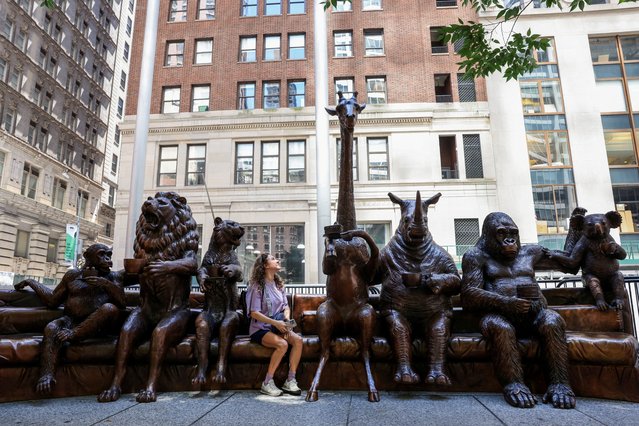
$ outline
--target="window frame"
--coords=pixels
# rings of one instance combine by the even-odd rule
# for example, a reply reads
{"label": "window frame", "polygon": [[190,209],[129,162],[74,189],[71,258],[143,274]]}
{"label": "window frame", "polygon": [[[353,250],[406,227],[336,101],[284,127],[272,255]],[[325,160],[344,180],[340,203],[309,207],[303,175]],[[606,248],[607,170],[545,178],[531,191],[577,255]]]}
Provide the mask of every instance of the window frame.
{"label": "window frame", "polygon": [[[187,21],[188,11],[188,0],[169,0],[169,10],[167,20],[169,23],[176,22],[183,22]],[[178,9],[180,3],[183,3],[182,10]]]}
{"label": "window frame", "polygon": [[[214,39],[212,38],[196,38],[194,42],[194,52],[193,65],[208,65],[212,64],[213,55]],[[198,62],[198,55],[210,55],[209,62]],[[198,50],[199,45],[203,43],[210,43],[210,50]]]}
{"label": "window frame", "polygon": [[[367,151],[367,160],[368,180],[371,181],[390,180],[390,169],[389,142],[388,137],[366,137]],[[383,153],[381,152],[371,152],[371,140],[383,140],[385,143],[385,151],[382,151],[386,156],[386,166],[379,166],[371,167],[371,154],[378,154]],[[386,179],[372,179],[373,174],[371,172],[372,169],[383,169],[386,168]]]}
{"label": "window frame", "polygon": [[[216,4],[216,0],[196,0],[197,4],[196,16],[195,20],[201,20],[205,21],[210,20],[215,20]],[[207,5],[208,1],[212,1],[212,8]],[[208,13],[206,12],[212,10],[212,13]],[[202,3],[204,3],[204,7],[202,7]],[[201,16],[204,15],[204,17]]]}
{"label": "window frame", "polygon": [[[364,56],[369,57],[381,57],[385,56],[385,50],[384,29],[363,29],[364,39]],[[372,38],[370,37],[380,37],[381,41],[381,47],[368,47],[366,42]]]}
{"label": "window frame", "polygon": [[[298,33],[288,33],[287,39],[288,43],[287,50],[287,60],[306,60],[306,33]],[[299,47],[297,40],[295,45],[293,45],[293,40],[298,38],[302,38],[302,43]],[[300,50],[302,53],[302,57],[297,57]]]}
{"label": "window frame", "polygon": [[[376,105],[388,104],[387,83],[386,76],[365,76],[366,83],[367,95],[367,104]],[[383,86],[383,90],[371,90],[371,83],[380,80]],[[371,93],[383,93],[383,96],[378,99],[383,99],[383,102],[375,102],[371,100],[379,98],[371,98]]]}
{"label": "window frame", "polygon": [[[287,183],[306,183],[306,139],[291,139],[287,141],[287,162],[286,166],[287,174]],[[295,168],[296,169],[291,168],[291,160],[294,158],[299,158],[300,156],[303,160],[303,169]],[[303,154],[291,154],[291,144],[297,144],[301,143],[303,150]],[[291,178],[293,172],[300,171],[298,170],[303,170],[303,178],[300,180],[295,180]]]}
{"label": "window frame", "polygon": [[[206,173],[206,163],[207,145],[199,143],[197,144],[187,144],[187,157],[185,175],[185,186],[196,186],[205,185]],[[191,149],[196,147],[199,148],[204,147],[204,155],[200,157],[192,156]],[[202,171],[189,171],[192,162],[195,164],[197,170],[197,164],[200,163],[204,166]],[[194,181],[196,183],[190,183],[189,177],[192,175],[201,175],[201,184],[199,178]]]}
{"label": "window frame", "polygon": [[[164,67],[182,67],[184,64],[184,58],[185,40],[171,40],[166,42],[165,54],[165,58]],[[176,53],[171,52],[172,47],[177,48]],[[174,58],[177,64],[171,63]]]}
{"label": "window frame", "polygon": [[[158,166],[156,186],[160,187],[170,187],[177,186],[177,177],[179,154],[179,145],[159,145],[158,154]],[[174,172],[162,172],[162,167],[163,163],[171,163],[172,161],[174,164]],[[175,148],[175,158],[165,158],[163,155],[164,149],[168,150],[170,148]],[[171,180],[170,175],[173,175],[173,183],[163,183],[163,176],[168,175]]]}
{"label": "window frame", "polygon": [[[163,114],[176,113],[180,113],[181,103],[181,86],[165,86],[162,88],[161,111],[159,111]],[[172,92],[173,94],[177,93],[177,105],[175,104],[176,100],[174,99],[167,99],[167,95]],[[177,111],[166,111],[168,103],[172,106],[177,108]]]}
{"label": "window frame", "polygon": [[[235,143],[235,147],[234,180],[234,184],[239,185],[249,185],[254,183],[255,161],[255,143],[252,141],[243,141]],[[240,159],[246,159],[250,158],[251,162],[250,175],[245,175],[245,169],[240,170],[238,167]],[[246,155],[240,156],[240,148],[239,150],[240,145],[249,146],[249,144],[251,148],[251,152],[250,156]],[[239,179],[240,175],[249,177],[247,178],[249,179],[243,178],[241,183]]]}
{"label": "window frame", "polygon": [[[287,106],[290,108],[302,108],[306,106],[305,103],[306,84],[306,80],[287,80]],[[291,85],[297,84],[302,82],[302,88],[303,86],[304,92],[300,95],[299,93],[291,94]],[[302,105],[292,105],[291,99],[299,99],[301,95],[302,102]],[[295,104],[296,102],[292,102]]]}
{"label": "window frame", "polygon": [[[238,82],[238,89],[237,93],[238,99],[238,110],[254,110],[256,107],[256,82]],[[252,85],[253,96],[243,96],[242,93],[243,88],[248,90]],[[247,101],[252,99],[252,106],[248,107]]]}
{"label": "window frame", "polygon": [[[250,36],[240,36],[238,62],[243,63],[252,63],[257,62],[257,36],[252,35]],[[251,41],[253,42],[253,48],[245,48],[244,44]],[[252,51],[252,56],[250,55]]]}
{"label": "window frame", "polygon": [[[192,85],[191,90],[191,112],[204,112],[209,111],[210,107],[211,95],[211,84],[195,84],[197,85]],[[203,98],[196,98],[196,91],[207,88],[207,94],[206,98],[202,97]],[[206,104],[201,105],[197,102],[202,101],[206,100]],[[202,105],[206,108],[201,109]]]}
{"label": "window frame", "polygon": [[[334,58],[351,58],[354,56],[353,39],[353,30],[338,30],[333,32]],[[345,40],[350,36],[350,42],[348,43],[338,42],[338,36]],[[340,54],[342,53],[337,50],[344,50],[344,54]]]}
{"label": "window frame", "polygon": [[[262,90],[262,105],[263,109],[276,109],[281,107],[281,101],[280,103],[281,95],[281,85],[280,81],[263,81]],[[268,93],[267,86],[277,87],[277,95],[273,95]],[[276,106],[269,106],[269,102],[273,102],[271,101],[276,100]]]}
{"label": "window frame", "polygon": [[[260,151],[260,184],[280,184],[280,155],[281,149],[279,140],[267,140],[261,142]],[[277,164],[276,168],[265,168],[265,159],[275,159]],[[273,146],[277,146],[277,153],[273,154],[265,155],[265,147],[268,145]],[[265,174],[266,171],[275,171],[275,174],[273,175],[271,180],[267,180]]]}

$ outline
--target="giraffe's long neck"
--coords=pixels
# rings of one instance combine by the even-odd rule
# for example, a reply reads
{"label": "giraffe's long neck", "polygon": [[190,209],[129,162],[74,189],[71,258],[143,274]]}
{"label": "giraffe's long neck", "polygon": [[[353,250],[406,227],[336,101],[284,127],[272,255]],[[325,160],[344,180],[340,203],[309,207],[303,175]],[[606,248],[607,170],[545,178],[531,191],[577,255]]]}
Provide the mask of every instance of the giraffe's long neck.
{"label": "giraffe's long neck", "polygon": [[337,210],[337,222],[342,225],[344,231],[356,229],[356,218],[354,201],[353,166],[353,129],[349,130],[343,126],[340,127],[341,133],[340,171],[339,188]]}

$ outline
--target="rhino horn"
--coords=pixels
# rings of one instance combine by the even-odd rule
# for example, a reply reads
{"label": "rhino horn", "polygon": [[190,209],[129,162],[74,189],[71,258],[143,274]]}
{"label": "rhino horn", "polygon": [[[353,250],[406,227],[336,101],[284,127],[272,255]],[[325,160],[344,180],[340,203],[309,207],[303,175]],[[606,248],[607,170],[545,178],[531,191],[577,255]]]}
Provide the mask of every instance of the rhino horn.
{"label": "rhino horn", "polygon": [[421,195],[419,191],[417,191],[416,196],[415,205],[415,209],[413,215],[413,219],[415,223],[421,223],[423,220],[423,215],[422,206]]}

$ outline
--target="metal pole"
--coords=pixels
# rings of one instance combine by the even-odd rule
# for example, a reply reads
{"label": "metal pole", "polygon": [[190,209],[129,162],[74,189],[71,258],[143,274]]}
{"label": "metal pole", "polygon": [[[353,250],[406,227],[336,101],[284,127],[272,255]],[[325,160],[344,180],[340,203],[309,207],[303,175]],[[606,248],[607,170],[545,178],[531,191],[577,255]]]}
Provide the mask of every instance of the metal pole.
{"label": "metal pole", "polygon": [[331,205],[330,194],[329,132],[329,126],[328,115],[325,110],[328,105],[328,58],[326,13],[323,8],[323,3],[318,0],[314,1],[314,57],[316,144],[317,215],[317,233],[318,239],[317,250],[318,272],[318,283],[325,283],[326,279],[321,268],[324,245],[323,239],[324,227],[330,225],[330,209]]}
{"label": "metal pole", "polygon": [[75,245],[73,261],[73,268],[77,268],[78,253],[80,248],[79,246],[80,238],[80,214],[79,216],[80,208],[80,192],[79,188],[76,188],[77,195],[76,210],[76,228]]}
{"label": "metal pole", "polygon": [[129,194],[129,201],[125,253],[125,257],[129,258],[133,257],[133,243],[135,236],[135,229],[137,216],[143,196],[147,138],[149,125],[150,108],[153,80],[159,10],[159,0],[148,0],[147,4],[144,40],[138,95],[134,148],[132,160],[132,173]]}

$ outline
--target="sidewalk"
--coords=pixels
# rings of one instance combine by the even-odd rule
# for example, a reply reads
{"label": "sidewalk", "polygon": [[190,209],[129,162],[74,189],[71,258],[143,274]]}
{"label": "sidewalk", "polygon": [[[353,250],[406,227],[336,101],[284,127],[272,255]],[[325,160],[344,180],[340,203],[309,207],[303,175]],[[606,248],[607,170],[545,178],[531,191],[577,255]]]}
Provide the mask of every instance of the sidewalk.
{"label": "sidewalk", "polygon": [[199,392],[161,393],[156,403],[138,404],[132,394],[125,395],[117,402],[105,404],[96,403],[95,396],[18,402],[0,404],[0,425],[146,425],[160,426],[187,425],[425,425],[613,425],[639,425],[639,404],[626,402],[580,398],[575,410],[558,410],[542,403],[532,409],[517,409],[510,407],[499,394],[477,394],[410,392],[382,392],[380,403],[368,403],[365,391],[353,392],[320,392],[319,402],[306,403],[303,396],[266,397],[255,391],[222,391],[213,393]]}

